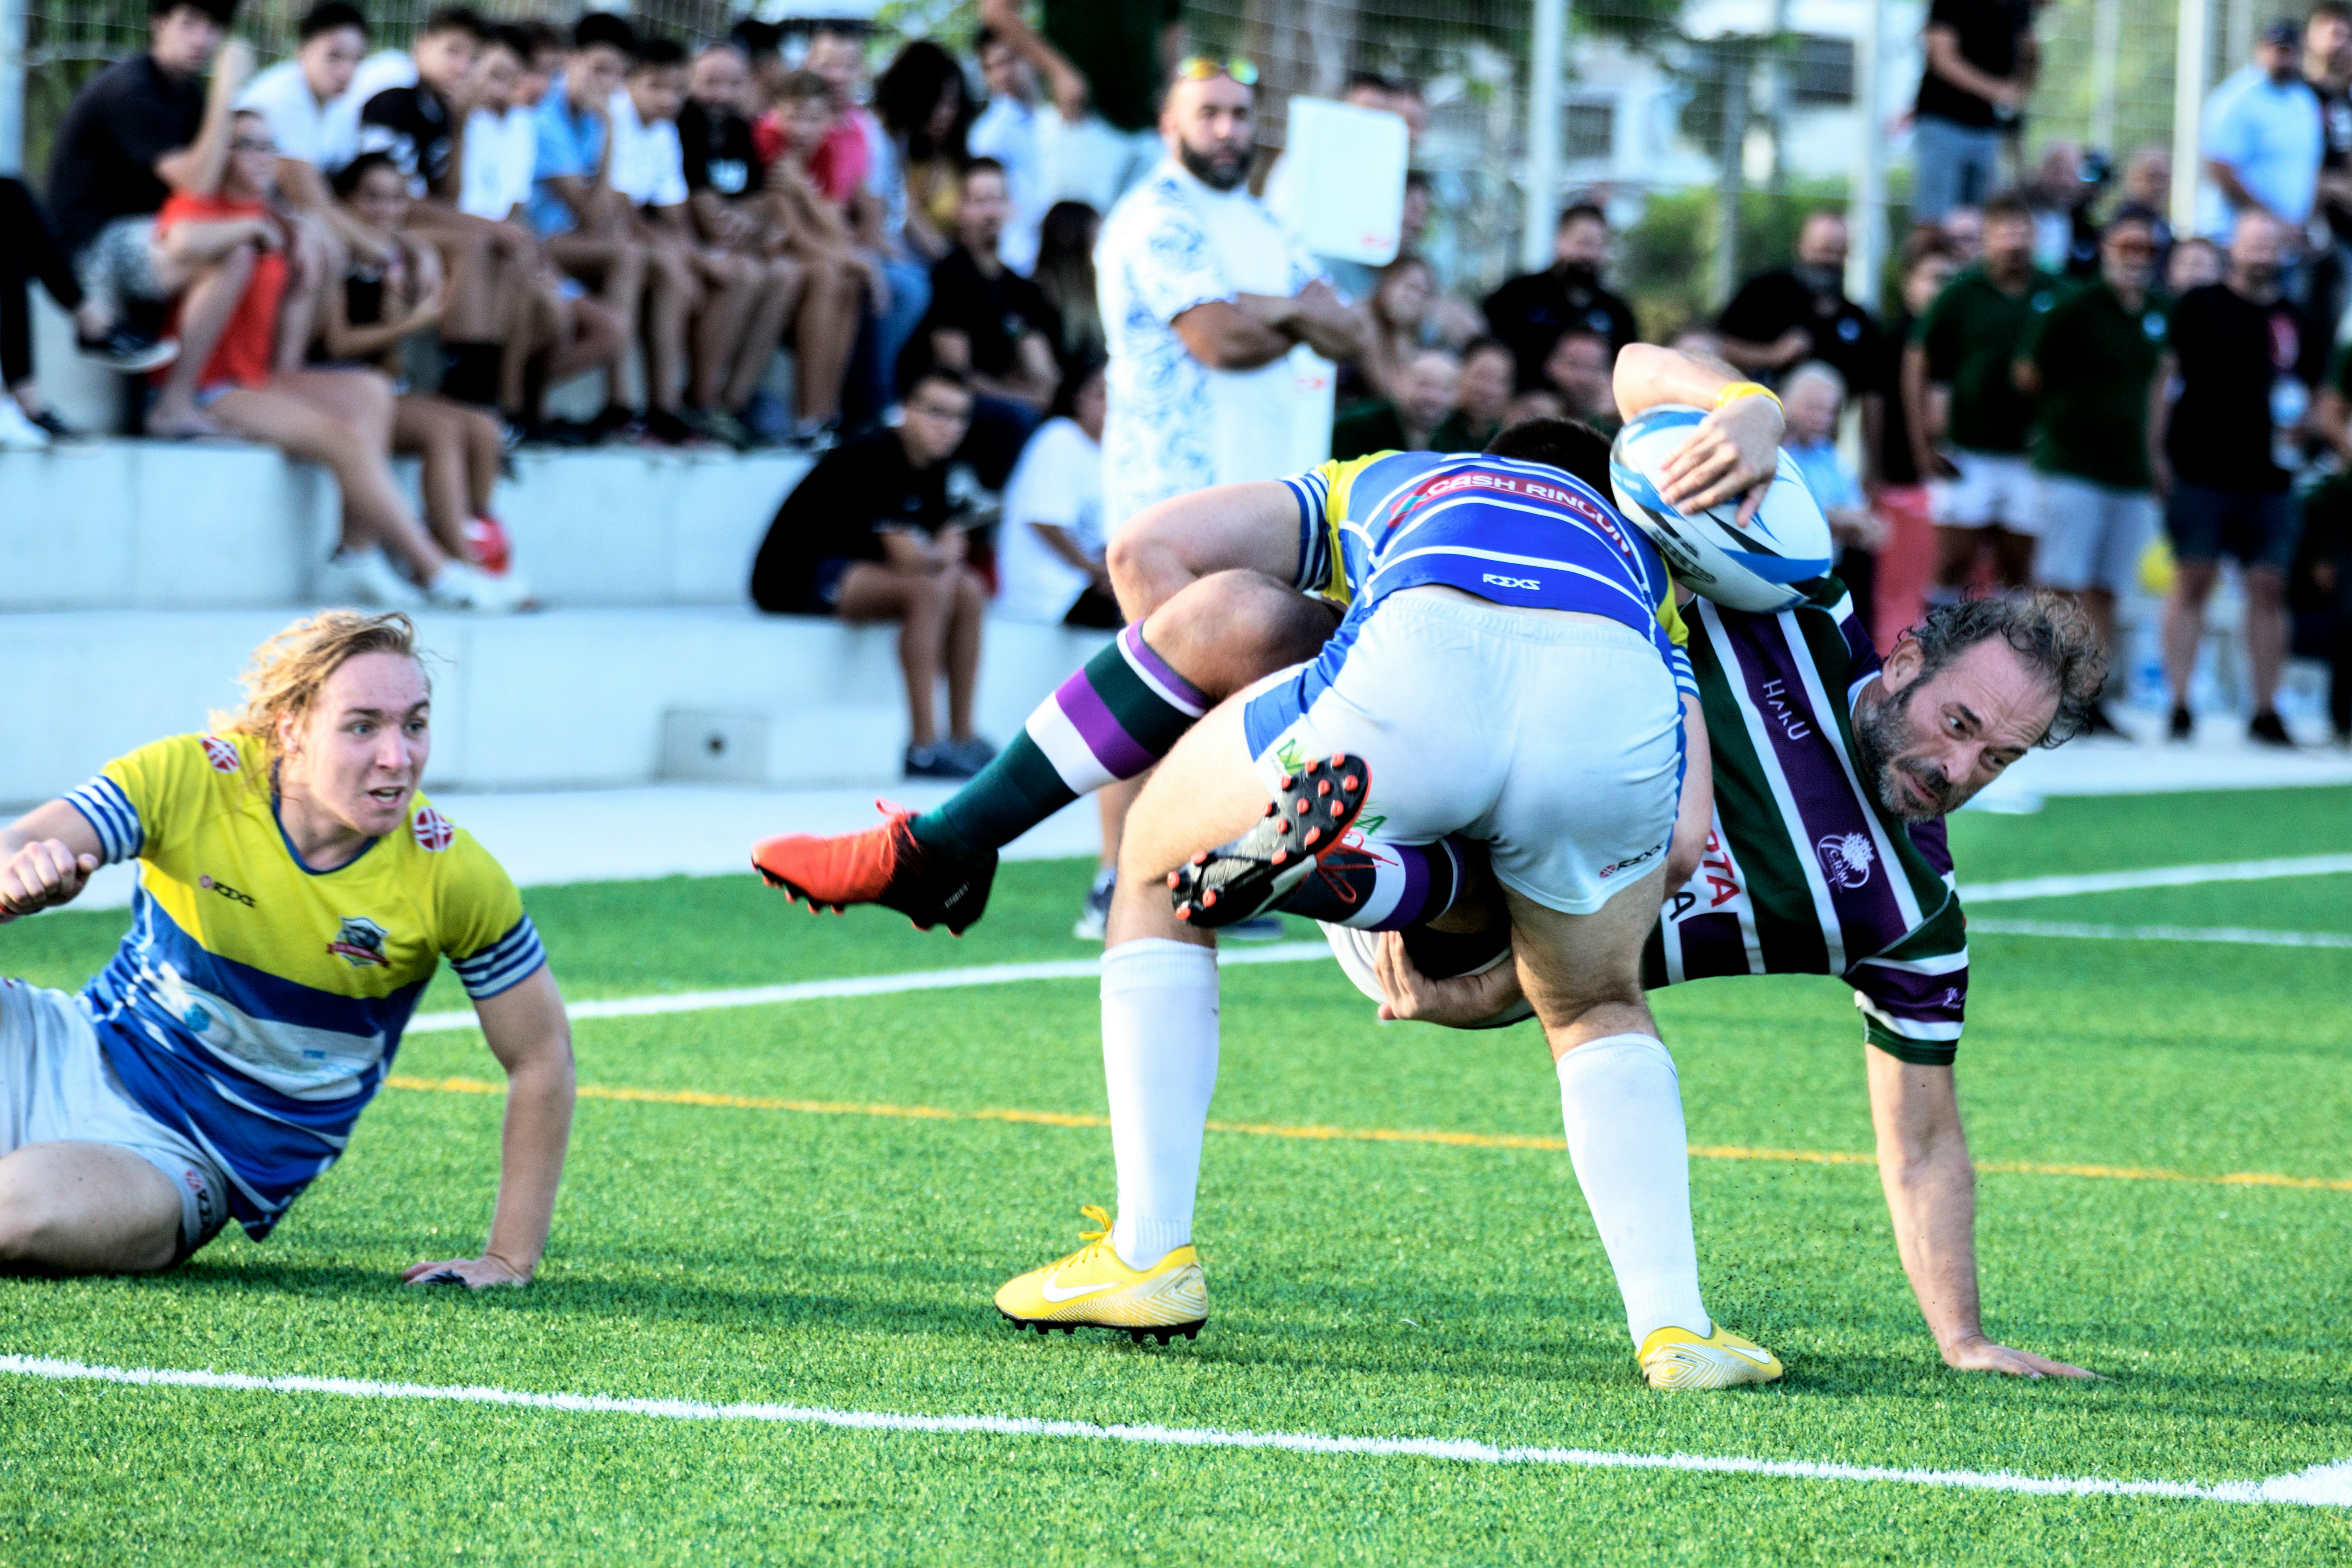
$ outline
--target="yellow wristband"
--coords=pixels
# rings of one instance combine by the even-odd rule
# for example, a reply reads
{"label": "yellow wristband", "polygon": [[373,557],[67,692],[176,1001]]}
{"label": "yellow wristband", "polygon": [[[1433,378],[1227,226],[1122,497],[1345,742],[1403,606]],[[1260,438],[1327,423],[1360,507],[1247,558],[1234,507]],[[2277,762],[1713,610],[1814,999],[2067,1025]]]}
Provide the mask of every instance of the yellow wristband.
{"label": "yellow wristband", "polygon": [[1748,381],[1729,384],[1719,390],[1714,406],[1720,408],[1737,398],[1752,395],[1760,395],[1773,402],[1777,409],[1780,406],[1780,400],[1769,388],[1759,383]]}

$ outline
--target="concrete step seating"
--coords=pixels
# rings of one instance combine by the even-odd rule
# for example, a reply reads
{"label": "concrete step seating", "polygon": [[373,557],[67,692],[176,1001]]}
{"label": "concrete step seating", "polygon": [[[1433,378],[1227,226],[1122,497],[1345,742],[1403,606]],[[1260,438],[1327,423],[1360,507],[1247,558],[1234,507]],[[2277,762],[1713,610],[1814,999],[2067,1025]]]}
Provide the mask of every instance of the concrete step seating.
{"label": "concrete step seating", "polygon": [[[435,746],[426,783],[435,789],[500,790],[634,786],[671,780],[795,788],[897,784],[908,730],[894,629],[719,606],[560,610],[499,618],[425,612],[418,618],[436,677]],[[0,617],[0,805],[22,806],[73,788],[110,758],[156,737],[204,727],[207,712],[236,702],[235,678],[250,649],[292,618],[279,608],[17,613]],[[982,732],[1000,741],[1014,733],[1038,701],[1107,640],[1105,634],[992,621],[985,642],[976,717]]]}
{"label": "concrete step seating", "polygon": [[[98,440],[0,457],[0,611],[236,608],[310,604],[315,575],[338,537],[338,494],[325,472],[262,447],[231,443]],[[493,503],[512,535],[517,563],[548,607],[745,604],[751,563],[777,506],[810,465],[795,453],[734,454],[618,449],[573,452],[525,450],[515,457],[517,479],[499,484]],[[405,459],[398,465],[413,497],[418,464]]]}

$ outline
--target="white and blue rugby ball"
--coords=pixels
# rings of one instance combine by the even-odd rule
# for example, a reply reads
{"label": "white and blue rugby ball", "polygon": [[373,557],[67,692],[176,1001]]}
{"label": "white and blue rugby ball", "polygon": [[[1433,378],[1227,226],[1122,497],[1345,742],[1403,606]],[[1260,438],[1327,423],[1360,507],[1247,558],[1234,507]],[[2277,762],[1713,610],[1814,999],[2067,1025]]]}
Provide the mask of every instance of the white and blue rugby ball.
{"label": "white and blue rugby ball", "polygon": [[1825,518],[1787,451],[1779,454],[1777,473],[1757,514],[1742,526],[1738,499],[1704,511],[1684,512],[1662,499],[1659,478],[1666,459],[1681,447],[1706,412],[1696,407],[1665,405],[1648,408],[1625,424],[1612,445],[1611,473],[1615,500],[1626,517],[1643,531],[1665,559],[1678,583],[1727,608],[1768,614],[1793,607],[1806,599],[1812,581],[1831,573],[1836,550]]}

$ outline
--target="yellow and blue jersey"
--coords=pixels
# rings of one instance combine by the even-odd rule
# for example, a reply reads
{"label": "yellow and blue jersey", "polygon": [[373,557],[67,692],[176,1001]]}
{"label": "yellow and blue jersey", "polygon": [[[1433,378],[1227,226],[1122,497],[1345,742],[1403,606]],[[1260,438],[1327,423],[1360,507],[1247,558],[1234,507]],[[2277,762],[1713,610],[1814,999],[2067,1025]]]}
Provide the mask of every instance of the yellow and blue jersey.
{"label": "yellow and blue jersey", "polygon": [[1668,568],[1647,539],[1603,496],[1578,479],[1549,466],[1485,455],[1393,451],[1326,463],[1286,480],[1299,508],[1300,565],[1296,585],[1362,614],[1392,591],[1440,584],[1504,605],[1583,612],[1610,617],[1649,637],[1673,670],[1677,687],[1694,705],[1697,694]]}
{"label": "yellow and blue jersey", "polygon": [[417,795],[401,830],[369,843],[351,862],[326,871],[305,865],[281,829],[266,749],[257,739],[185,735],[155,742],[117,760],[68,798],[97,832],[108,864],[136,858],[142,868],[131,927],[113,960],[83,994],[109,1063],[134,1102],[207,1151],[230,1179],[230,1210],[256,1239],[265,1236],[303,1188],[333,1163],[389,1068],[417,998],[446,955],[476,1001],[497,995],[539,971],[546,954],[512,881],[488,851]]}

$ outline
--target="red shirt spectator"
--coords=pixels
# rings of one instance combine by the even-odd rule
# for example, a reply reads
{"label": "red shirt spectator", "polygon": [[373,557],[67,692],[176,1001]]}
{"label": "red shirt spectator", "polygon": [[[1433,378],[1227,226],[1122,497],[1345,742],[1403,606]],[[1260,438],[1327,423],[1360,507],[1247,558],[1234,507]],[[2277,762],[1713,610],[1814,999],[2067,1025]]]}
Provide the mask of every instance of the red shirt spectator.
{"label": "red shirt spectator", "polygon": [[[196,379],[199,389],[227,385],[258,388],[270,381],[278,314],[289,276],[283,247],[257,257],[251,278],[228,324]],[[177,224],[191,222],[223,222],[267,216],[268,207],[262,200],[174,194],[164,204],[156,217],[155,231],[159,241]]]}
{"label": "red shirt spectator", "polygon": [[[867,173],[870,154],[864,135],[850,116],[839,116],[807,161],[806,173],[829,202],[845,207],[861,187]],[[773,163],[782,156],[788,140],[779,112],[772,109],[753,121],[753,146],[763,164]]]}

